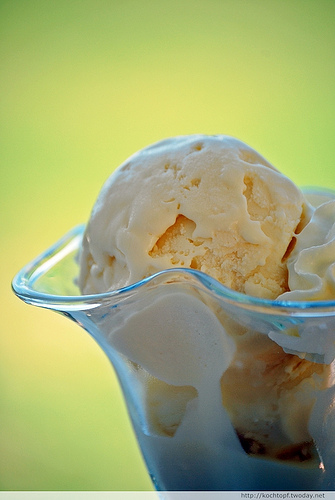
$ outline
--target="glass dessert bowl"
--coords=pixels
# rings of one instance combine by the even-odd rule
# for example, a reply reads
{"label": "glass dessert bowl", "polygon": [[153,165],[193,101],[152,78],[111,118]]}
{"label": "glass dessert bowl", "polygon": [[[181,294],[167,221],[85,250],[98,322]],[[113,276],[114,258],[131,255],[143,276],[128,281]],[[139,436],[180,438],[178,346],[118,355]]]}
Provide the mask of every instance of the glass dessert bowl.
{"label": "glass dessert bowl", "polygon": [[[81,295],[76,283],[78,260],[84,226],[78,226],[17,274],[12,283],[14,293],[26,303],[60,312],[80,325],[96,340],[110,360],[119,379],[132,423],[150,475],[156,490],[333,490],[335,486],[335,393],[333,377],[334,363],[335,301],[311,302],[284,302],[260,299],[232,291],[204,273],[184,268],[163,271],[125,288],[95,295]],[[309,353],[302,350],[310,336],[314,339]]]}

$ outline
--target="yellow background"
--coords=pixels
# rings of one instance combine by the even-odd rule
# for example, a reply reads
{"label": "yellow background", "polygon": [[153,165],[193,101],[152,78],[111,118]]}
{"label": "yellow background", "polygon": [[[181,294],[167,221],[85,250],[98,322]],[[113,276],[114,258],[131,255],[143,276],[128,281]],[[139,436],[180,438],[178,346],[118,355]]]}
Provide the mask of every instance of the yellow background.
{"label": "yellow background", "polygon": [[8,490],[149,490],[151,486],[134,440],[113,371],[104,355],[88,335],[60,315],[25,305],[10,290],[11,279],[19,269],[75,225],[86,221],[101,185],[115,167],[138,149],[167,136],[200,132],[233,135],[247,142],[300,185],[335,186],[334,160],[335,156],[335,2],[331,0],[168,0],[108,0],[1,0],[0,5],[0,52],[1,250],[0,423],[0,489]]}

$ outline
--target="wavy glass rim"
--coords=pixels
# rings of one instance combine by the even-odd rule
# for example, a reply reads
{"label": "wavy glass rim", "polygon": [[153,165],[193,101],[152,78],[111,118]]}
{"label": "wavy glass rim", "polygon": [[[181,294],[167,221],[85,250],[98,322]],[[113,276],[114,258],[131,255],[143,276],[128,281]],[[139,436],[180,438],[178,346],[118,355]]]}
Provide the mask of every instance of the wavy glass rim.
{"label": "wavy glass rim", "polygon": [[243,294],[226,287],[215,279],[200,271],[186,268],[175,268],[163,270],[133,284],[119,289],[97,294],[81,295],[59,295],[42,292],[34,289],[34,283],[57,263],[73,252],[78,252],[85,228],[85,224],[81,224],[72,229],[53,245],[21,269],[15,276],[12,282],[12,289],[19,298],[30,304],[60,311],[83,310],[98,307],[107,301],[118,302],[130,295],[133,295],[146,286],[156,286],[170,278],[175,281],[194,284],[218,299],[234,306],[256,311],[261,309],[263,313],[296,314],[301,314],[309,316],[319,316],[323,314],[335,316],[335,299],[330,301],[285,301],[264,299]]}
{"label": "wavy glass rim", "polygon": [[325,198],[334,199],[335,197],[335,190],[331,188],[323,187],[318,187],[306,185],[300,188],[301,190],[308,199],[308,195],[314,195],[321,196]]}

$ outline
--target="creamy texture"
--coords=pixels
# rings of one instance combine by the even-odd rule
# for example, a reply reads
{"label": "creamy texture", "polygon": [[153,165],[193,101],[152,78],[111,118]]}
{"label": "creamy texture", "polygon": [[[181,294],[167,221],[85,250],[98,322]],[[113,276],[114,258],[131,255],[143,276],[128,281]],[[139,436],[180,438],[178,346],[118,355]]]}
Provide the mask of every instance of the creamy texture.
{"label": "creamy texture", "polygon": [[[179,487],[189,480],[187,469],[217,478],[209,483],[231,488],[236,480],[235,472],[242,460],[246,479],[240,477],[235,485],[260,488],[253,481],[259,467],[263,485],[267,473],[292,474],[290,485],[295,486],[295,477],[299,477],[300,488],[319,480],[318,457],[310,427],[310,417],[319,393],[328,390],[332,383],[331,364],[335,356],[333,319],[315,318],[305,322],[254,316],[247,311],[231,312],[197,288],[175,284],[172,279],[167,283],[140,293],[130,305],[115,309],[113,319],[106,315],[99,326],[108,339],[108,344],[122,356],[130,368],[139,435],[144,448],[157,455],[157,474],[161,474],[159,464],[166,459],[172,463],[179,457],[173,475],[181,467]],[[106,182],[93,209],[83,240],[79,283],[83,293],[99,293],[127,286],[164,269],[186,267],[203,271],[234,290],[264,299],[293,300],[322,300],[334,298],[335,201],[327,200],[316,208],[309,204],[299,189],[253,149],[238,140],[225,136],[195,135],[168,139],[148,147],[129,158]],[[222,483],[221,463],[228,463],[231,470],[226,483]],[[249,462],[250,455],[270,459],[259,462]],[[201,463],[201,452],[208,458]],[[192,478],[189,489],[196,485]],[[311,464],[304,469],[301,463]]]}
{"label": "creamy texture", "polygon": [[[218,315],[216,300],[188,284],[175,282],[167,276],[157,288],[145,287],[135,301],[115,310],[115,316],[103,315],[98,329],[104,331],[113,352],[119,352],[129,371],[127,383],[134,397],[131,407],[135,408],[135,427],[150,470],[160,487],[183,489],[251,489],[260,488],[321,489],[322,474],[319,455],[314,443],[314,434],[310,429],[310,419],[318,394],[328,390],[332,383],[332,374],[329,366],[307,361],[286,353],[265,335],[243,325],[249,314],[242,311],[237,319],[233,311],[222,310]],[[258,319],[261,331],[268,322],[266,317]],[[326,449],[325,438],[321,436],[322,453]],[[318,413],[319,417],[326,414],[329,405]],[[332,460],[331,455],[327,462],[327,473]]]}
{"label": "creamy texture", "polygon": [[188,267],[205,272],[232,289],[254,296],[273,298],[288,290],[285,254],[298,226],[304,223],[308,209],[303,196],[298,188],[254,150],[240,141],[231,137],[194,135],[167,139],[142,150],[125,162],[106,182],[93,209],[84,240],[81,261],[80,286],[84,293],[95,293],[126,286],[163,269],[175,267]]}
{"label": "creamy texture", "polygon": [[179,285],[170,284],[148,292],[142,298],[124,317],[118,326],[106,324],[106,329],[111,329],[109,343],[129,360],[139,366],[137,373],[141,377],[145,412],[144,425],[150,435],[173,436],[182,421],[189,402],[195,398],[199,418],[209,420],[208,409],[221,415],[221,425],[226,422],[225,428],[230,440],[236,444],[237,440],[221,402],[220,377],[229,366],[234,356],[236,347],[233,339],[227,334],[223,325],[208,305],[205,304],[199,294]]}
{"label": "creamy texture", "polygon": [[[295,245],[287,261],[289,278],[289,285],[290,291],[286,292],[277,298],[281,301],[329,301],[335,299],[335,200],[333,195],[333,199],[319,199],[320,205],[316,207],[308,223],[296,238]],[[322,363],[331,364],[335,358],[335,347],[334,328],[331,318],[316,317],[314,321],[310,321],[307,327],[302,323],[281,332],[270,332],[269,337],[282,347],[288,353],[297,354],[300,358]]]}
{"label": "creamy texture", "polygon": [[335,200],[330,200],[325,202],[316,208],[309,222],[303,229],[296,239],[296,243],[287,263],[289,275],[289,291],[281,295],[278,299],[293,301],[332,300],[335,296]]}
{"label": "creamy texture", "polygon": [[[223,404],[227,409],[237,431],[240,435],[245,447],[253,454],[264,454],[277,458],[298,459],[295,454],[301,453],[300,459],[304,460],[303,454],[308,455],[312,451],[307,443],[311,442],[311,436],[308,429],[309,417],[315,401],[315,391],[327,388],[330,374],[329,367],[301,359],[294,355],[285,353],[281,348],[264,335],[249,331],[237,339],[237,347],[235,356],[229,367],[223,374],[221,380],[221,385]],[[300,443],[300,447],[293,446]]]}

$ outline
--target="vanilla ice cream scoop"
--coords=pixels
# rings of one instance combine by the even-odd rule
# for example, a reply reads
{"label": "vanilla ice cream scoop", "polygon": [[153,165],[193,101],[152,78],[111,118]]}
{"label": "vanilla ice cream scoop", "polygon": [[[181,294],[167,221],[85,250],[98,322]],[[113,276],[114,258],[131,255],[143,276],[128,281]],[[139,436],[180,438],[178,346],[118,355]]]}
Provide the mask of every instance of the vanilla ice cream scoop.
{"label": "vanilla ice cream scoop", "polygon": [[316,208],[309,222],[300,233],[295,246],[287,262],[289,273],[289,287],[291,291],[285,293],[278,298],[281,300],[289,300],[293,301],[332,300],[335,296],[335,199],[325,202]]}
{"label": "vanilla ice cream scoop", "polygon": [[303,224],[308,210],[304,197],[298,188],[254,150],[239,140],[226,136],[190,135],[163,140],[136,153],[118,168],[106,182],[93,209],[84,237],[79,284],[84,293],[96,293],[127,286],[161,270],[176,267],[186,267],[203,271],[233,289],[250,295],[272,299],[288,290],[286,259],[288,248],[298,228]]}

